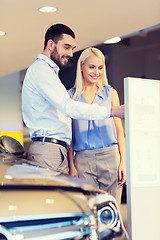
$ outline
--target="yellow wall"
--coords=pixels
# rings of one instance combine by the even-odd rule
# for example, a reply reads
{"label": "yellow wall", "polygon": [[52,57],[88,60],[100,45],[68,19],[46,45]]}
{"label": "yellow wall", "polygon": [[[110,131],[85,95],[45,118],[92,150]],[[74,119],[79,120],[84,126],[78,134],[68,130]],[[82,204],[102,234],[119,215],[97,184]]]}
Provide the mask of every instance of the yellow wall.
{"label": "yellow wall", "polygon": [[19,142],[20,142],[23,147],[23,136],[22,132],[18,132],[8,131],[0,131],[0,136],[7,135],[5,136],[9,136],[15,139]]}

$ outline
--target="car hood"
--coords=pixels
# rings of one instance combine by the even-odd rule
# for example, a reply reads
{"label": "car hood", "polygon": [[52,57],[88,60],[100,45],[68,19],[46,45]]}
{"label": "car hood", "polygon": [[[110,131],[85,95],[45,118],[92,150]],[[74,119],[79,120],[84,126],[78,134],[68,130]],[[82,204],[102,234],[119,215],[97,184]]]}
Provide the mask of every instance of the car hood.
{"label": "car hood", "polygon": [[39,187],[50,186],[61,187],[80,188],[84,190],[93,190],[93,187],[84,181],[78,178],[73,177],[69,175],[64,175],[59,172],[48,169],[41,168],[30,164],[28,164],[27,160],[23,159],[20,159],[12,155],[6,156],[2,158],[2,154],[1,156],[0,163],[0,185],[1,187],[10,186],[10,187],[19,186],[23,187],[28,186],[35,186]]}

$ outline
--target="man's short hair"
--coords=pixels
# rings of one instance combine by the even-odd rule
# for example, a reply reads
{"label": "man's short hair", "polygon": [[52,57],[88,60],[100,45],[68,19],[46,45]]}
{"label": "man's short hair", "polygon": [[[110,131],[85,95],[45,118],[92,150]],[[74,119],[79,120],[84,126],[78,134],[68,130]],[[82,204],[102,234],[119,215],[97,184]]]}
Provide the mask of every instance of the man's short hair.
{"label": "man's short hair", "polygon": [[57,24],[53,25],[46,31],[44,45],[44,49],[46,48],[48,40],[52,39],[56,44],[58,40],[62,38],[62,34],[67,34],[71,36],[71,37],[75,39],[75,33],[67,26],[63,24]]}

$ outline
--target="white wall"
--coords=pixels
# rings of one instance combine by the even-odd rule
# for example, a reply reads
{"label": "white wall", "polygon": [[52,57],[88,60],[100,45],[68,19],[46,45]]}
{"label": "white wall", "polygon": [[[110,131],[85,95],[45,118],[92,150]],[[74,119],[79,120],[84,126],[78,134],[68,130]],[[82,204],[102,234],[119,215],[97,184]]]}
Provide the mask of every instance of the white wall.
{"label": "white wall", "polygon": [[21,105],[20,86],[20,74],[21,73],[17,72],[0,78],[0,131],[22,131],[22,126],[23,126],[22,122]]}

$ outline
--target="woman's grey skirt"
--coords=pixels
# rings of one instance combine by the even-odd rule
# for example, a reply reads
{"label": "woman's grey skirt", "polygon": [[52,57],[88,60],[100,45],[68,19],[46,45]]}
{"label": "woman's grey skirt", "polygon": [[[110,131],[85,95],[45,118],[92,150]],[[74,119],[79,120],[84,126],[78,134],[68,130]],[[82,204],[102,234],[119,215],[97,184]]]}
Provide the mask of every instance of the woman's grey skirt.
{"label": "woman's grey skirt", "polygon": [[99,189],[106,191],[115,197],[116,197],[118,203],[119,202],[120,204],[120,200],[122,191],[122,187],[118,185],[118,170],[120,162],[120,156],[118,148],[118,145],[114,145],[112,146],[94,150],[87,150],[76,152],[74,162],[80,178],[87,181],[91,184],[92,184],[94,188]]}

